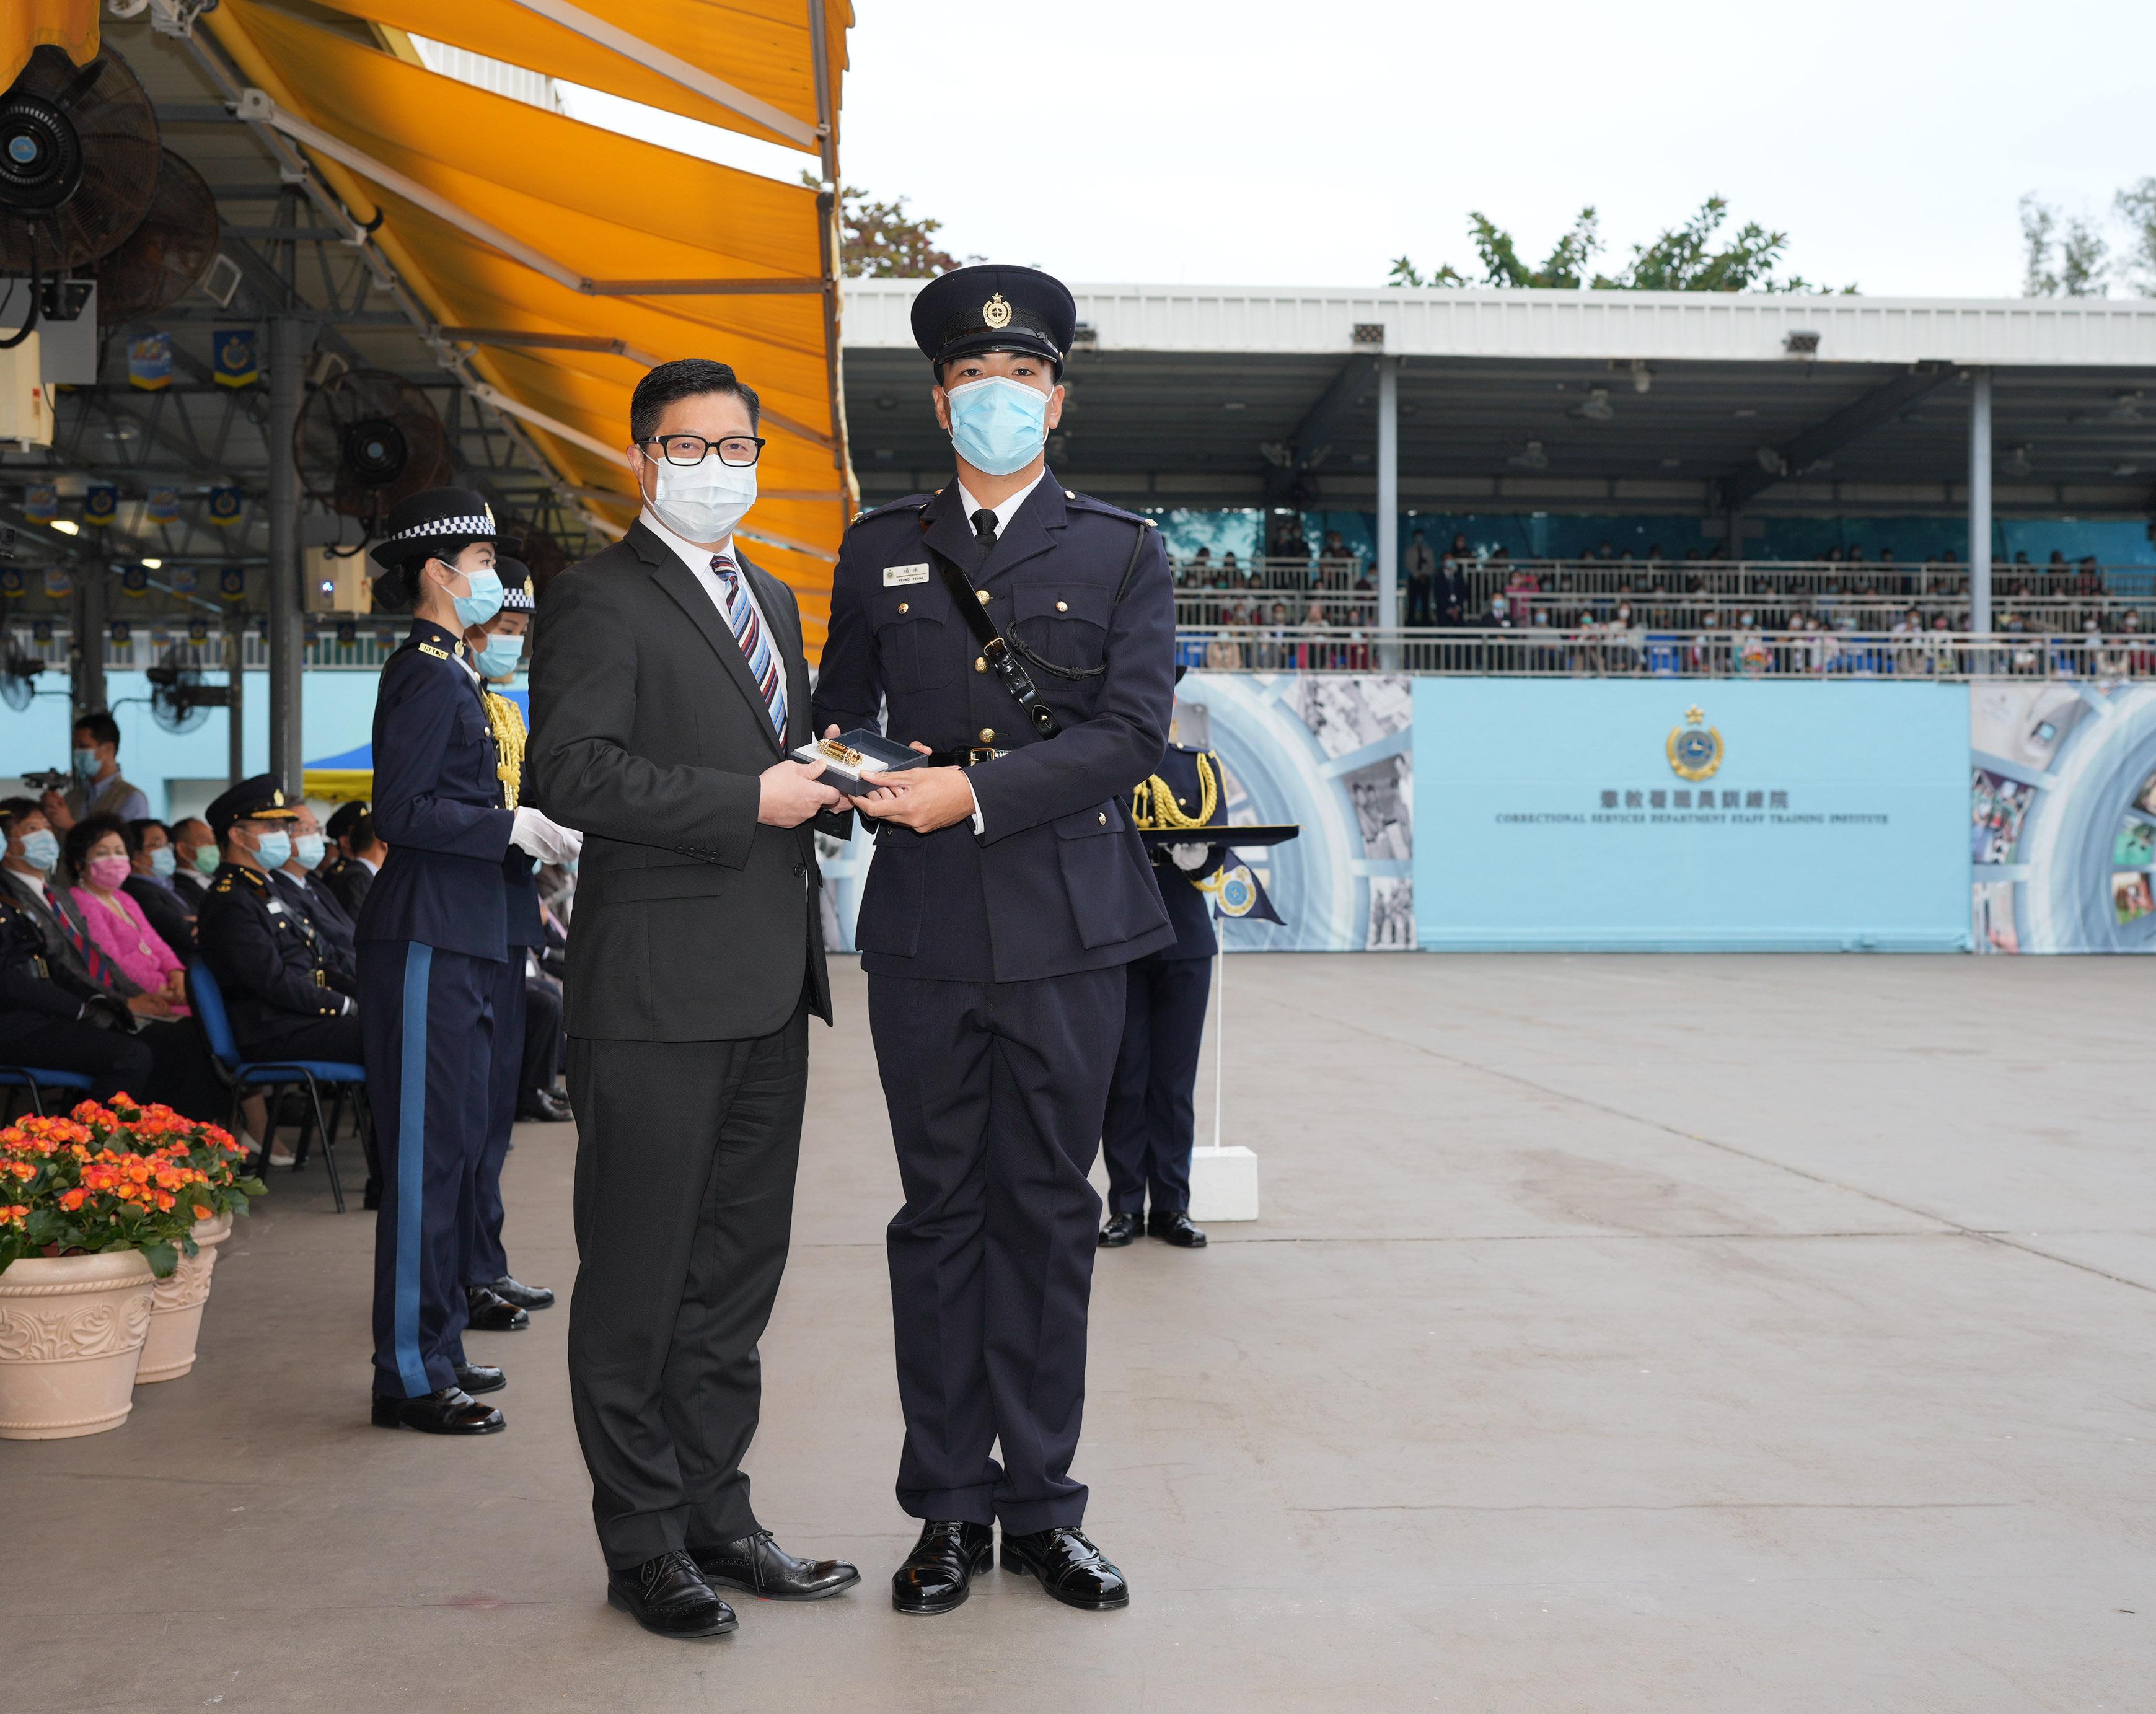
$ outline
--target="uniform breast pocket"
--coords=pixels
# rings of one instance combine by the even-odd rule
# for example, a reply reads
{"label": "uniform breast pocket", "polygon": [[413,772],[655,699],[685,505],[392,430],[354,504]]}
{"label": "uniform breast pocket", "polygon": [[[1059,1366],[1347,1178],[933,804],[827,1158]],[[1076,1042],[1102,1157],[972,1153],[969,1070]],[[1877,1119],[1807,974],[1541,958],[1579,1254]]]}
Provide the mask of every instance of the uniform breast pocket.
{"label": "uniform breast pocket", "polygon": [[1034,653],[1057,665],[1081,670],[1101,665],[1113,605],[1112,590],[1086,584],[1040,583],[1019,585],[1014,592],[1014,624],[1016,634]]}
{"label": "uniform breast pocket", "polygon": [[886,690],[893,693],[911,693],[937,688],[951,682],[957,672],[957,644],[952,639],[948,595],[917,587],[878,591],[873,624]]}

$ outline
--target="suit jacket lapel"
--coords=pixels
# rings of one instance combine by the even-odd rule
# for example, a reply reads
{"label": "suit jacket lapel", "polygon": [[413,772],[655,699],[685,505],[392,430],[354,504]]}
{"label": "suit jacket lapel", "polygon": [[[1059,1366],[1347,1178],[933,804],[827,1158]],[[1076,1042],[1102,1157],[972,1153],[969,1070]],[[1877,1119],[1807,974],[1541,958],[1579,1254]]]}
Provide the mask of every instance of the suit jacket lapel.
{"label": "suit jacket lapel", "polygon": [[983,555],[966,511],[957,482],[954,478],[932,497],[922,516],[927,542],[976,580]]}
{"label": "suit jacket lapel", "polygon": [[1020,563],[1053,547],[1059,538],[1056,534],[1068,523],[1063,491],[1051,472],[1046,472],[1011,519],[1008,530],[998,537],[976,581],[985,583],[1000,577]]}
{"label": "suit jacket lapel", "polygon": [[768,707],[729,624],[716,604],[676,554],[639,525],[633,528],[628,539],[649,566],[652,577],[685,613],[719,659],[742,695],[748,700],[763,736],[777,751],[780,743],[771,721]]}

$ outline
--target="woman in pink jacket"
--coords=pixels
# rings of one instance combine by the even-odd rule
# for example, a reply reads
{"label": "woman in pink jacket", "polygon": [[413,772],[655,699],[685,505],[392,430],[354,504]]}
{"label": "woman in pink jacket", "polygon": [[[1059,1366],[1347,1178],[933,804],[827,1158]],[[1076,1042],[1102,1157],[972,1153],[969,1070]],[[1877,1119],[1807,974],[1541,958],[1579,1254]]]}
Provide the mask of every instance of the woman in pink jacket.
{"label": "woman in pink jacket", "polygon": [[175,1018],[188,1016],[182,965],[163,940],[151,928],[138,903],[123,890],[131,870],[121,823],[108,815],[83,817],[67,834],[66,853],[78,883],[70,890],[101,955],[148,995],[158,996],[169,1008],[156,1015]]}

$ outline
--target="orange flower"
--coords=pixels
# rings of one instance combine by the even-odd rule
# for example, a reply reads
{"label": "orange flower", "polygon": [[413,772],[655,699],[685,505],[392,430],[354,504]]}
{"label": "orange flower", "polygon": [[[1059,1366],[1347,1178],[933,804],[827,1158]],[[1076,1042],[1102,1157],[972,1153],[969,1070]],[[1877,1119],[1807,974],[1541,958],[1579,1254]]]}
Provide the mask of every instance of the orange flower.
{"label": "orange flower", "polygon": [[206,1220],[213,1218],[213,1210],[198,1203],[192,1204],[192,1212],[198,1219]]}
{"label": "orange flower", "polygon": [[62,1193],[59,1199],[59,1207],[64,1211],[74,1212],[80,1209],[90,1193],[85,1188],[74,1188]]}

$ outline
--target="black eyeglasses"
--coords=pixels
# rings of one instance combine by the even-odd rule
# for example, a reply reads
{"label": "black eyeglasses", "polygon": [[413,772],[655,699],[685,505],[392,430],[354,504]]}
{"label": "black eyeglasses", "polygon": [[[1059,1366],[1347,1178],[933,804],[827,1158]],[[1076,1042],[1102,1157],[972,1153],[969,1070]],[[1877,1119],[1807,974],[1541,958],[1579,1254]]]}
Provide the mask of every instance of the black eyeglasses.
{"label": "black eyeglasses", "polygon": [[677,465],[694,465],[702,462],[710,451],[716,449],[722,464],[737,468],[755,465],[767,442],[763,438],[733,436],[713,441],[691,434],[648,437],[643,444],[647,448],[656,447],[666,461]]}

